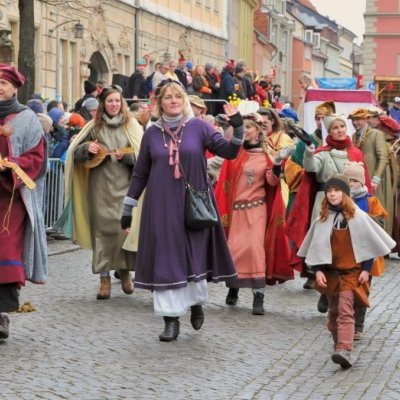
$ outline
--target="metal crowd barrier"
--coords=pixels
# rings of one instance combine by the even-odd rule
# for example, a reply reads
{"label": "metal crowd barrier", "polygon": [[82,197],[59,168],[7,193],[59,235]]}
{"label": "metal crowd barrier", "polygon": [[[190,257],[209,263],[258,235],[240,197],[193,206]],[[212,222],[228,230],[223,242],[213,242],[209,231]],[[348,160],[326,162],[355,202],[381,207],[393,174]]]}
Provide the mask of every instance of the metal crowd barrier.
{"label": "metal crowd barrier", "polygon": [[44,211],[45,224],[46,230],[51,230],[53,224],[57,221],[64,209],[64,164],[59,158],[50,158],[48,164],[48,168],[46,177],[45,188]]}

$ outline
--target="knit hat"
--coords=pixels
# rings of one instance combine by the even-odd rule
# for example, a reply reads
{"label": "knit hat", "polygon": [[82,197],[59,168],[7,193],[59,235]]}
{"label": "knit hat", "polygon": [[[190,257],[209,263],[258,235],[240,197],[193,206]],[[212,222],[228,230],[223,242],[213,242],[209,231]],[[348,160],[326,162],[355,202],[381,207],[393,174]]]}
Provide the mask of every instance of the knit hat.
{"label": "knit hat", "polygon": [[285,118],[289,118],[293,119],[296,124],[299,120],[298,116],[296,111],[291,108],[290,108],[286,107],[288,108],[283,108],[283,109],[279,111],[279,116]]}
{"label": "knit hat", "polygon": [[340,120],[347,124],[345,115],[341,114],[331,114],[333,115],[324,116],[323,121],[325,127],[328,133],[331,126],[335,121]]}
{"label": "knit hat", "polygon": [[25,82],[25,77],[13,66],[11,66],[7,64],[0,64],[0,78],[5,80],[9,82],[18,88],[22,86]]}
{"label": "knit hat", "polygon": [[191,61],[187,61],[186,64],[186,66],[188,70],[192,70],[193,68],[193,62]]}
{"label": "knit hat", "polygon": [[97,109],[99,105],[99,101],[95,98],[88,98],[82,103],[82,107],[84,107],[89,111],[93,111],[97,110]]}
{"label": "knit hat", "polygon": [[53,122],[53,120],[46,114],[42,113],[38,113],[37,116],[42,126],[44,132],[47,133],[49,132],[52,126]]}
{"label": "knit hat", "polygon": [[350,195],[350,183],[349,179],[346,175],[342,174],[336,174],[329,178],[325,185],[325,194],[329,188],[330,187],[334,187],[338,188],[348,195],[349,197]]}
{"label": "knit hat", "polygon": [[56,107],[55,107],[51,109],[48,114],[51,119],[52,119],[54,127],[55,126],[57,126],[64,113],[63,111]]}
{"label": "knit hat", "polygon": [[97,91],[97,86],[95,84],[88,80],[85,80],[84,83],[84,90],[85,94],[90,94]]}
{"label": "knit hat", "polygon": [[245,71],[243,66],[241,65],[237,65],[235,68],[235,74],[237,74]]}
{"label": "knit hat", "polygon": [[42,101],[37,99],[31,99],[27,101],[27,106],[33,110],[36,114],[45,112],[44,111],[44,105]]}
{"label": "knit hat", "polygon": [[204,100],[199,97],[195,95],[188,95],[188,98],[191,105],[194,105],[200,108],[204,109],[208,108],[207,107],[205,103]]}
{"label": "knit hat", "polygon": [[208,62],[208,63],[205,64],[205,70],[207,71],[213,68],[214,67],[213,64]]}
{"label": "knit hat", "polygon": [[345,174],[349,179],[354,180],[359,182],[363,185],[365,185],[365,173],[364,166],[362,162],[361,162],[350,161],[345,163],[343,172],[344,176]]}
{"label": "knit hat", "polygon": [[354,110],[348,115],[348,119],[369,119],[370,115],[369,110],[367,109],[362,108],[358,108]]}
{"label": "knit hat", "polygon": [[140,58],[136,60],[136,65],[139,66],[147,66],[147,65],[146,61],[142,58]]}
{"label": "knit hat", "polygon": [[322,115],[326,116],[337,113],[336,112],[336,109],[335,104],[333,101],[329,100],[318,105],[315,110],[315,115]]}
{"label": "knit hat", "polygon": [[400,103],[400,97],[395,97],[394,99],[394,103]]}
{"label": "knit hat", "polygon": [[85,118],[84,120],[83,116],[78,113],[72,113],[68,121],[68,124],[71,129],[73,127],[78,128],[82,128],[86,123]]}

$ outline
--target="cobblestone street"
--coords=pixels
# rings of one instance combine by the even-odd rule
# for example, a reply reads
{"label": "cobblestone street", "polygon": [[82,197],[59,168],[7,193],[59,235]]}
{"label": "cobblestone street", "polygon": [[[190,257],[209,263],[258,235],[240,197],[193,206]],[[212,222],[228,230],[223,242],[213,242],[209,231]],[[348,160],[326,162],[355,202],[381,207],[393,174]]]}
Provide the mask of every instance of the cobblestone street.
{"label": "cobblestone street", "polygon": [[318,313],[316,306],[318,295],[316,291],[302,289],[303,280],[299,279],[279,286],[268,287],[266,293],[266,314],[262,316],[251,316],[252,296],[250,289],[240,291],[238,305],[233,308],[225,305],[226,289],[224,285],[209,284],[209,300],[205,307],[206,319],[201,331],[195,331],[190,327],[189,314],[181,319],[181,334],[175,343],[162,343],[157,338],[163,327],[163,320],[153,314],[152,293],[136,289],[131,297],[122,293],[119,282],[113,278],[111,300],[97,301],[98,276],[91,274],[91,252],[77,248],[66,241],[49,242],[49,280],[45,286],[26,285],[21,294],[21,303],[29,301],[36,307],[36,312],[11,314],[11,334],[8,342],[0,342],[0,399],[77,399],[82,400],[119,399],[364,399],[398,399],[400,395],[400,336],[399,311],[400,261],[389,260],[385,277],[373,280],[371,307],[367,314],[365,334],[362,341],[356,343],[353,353],[354,367],[345,371],[331,362],[332,343],[325,325],[326,316]]}

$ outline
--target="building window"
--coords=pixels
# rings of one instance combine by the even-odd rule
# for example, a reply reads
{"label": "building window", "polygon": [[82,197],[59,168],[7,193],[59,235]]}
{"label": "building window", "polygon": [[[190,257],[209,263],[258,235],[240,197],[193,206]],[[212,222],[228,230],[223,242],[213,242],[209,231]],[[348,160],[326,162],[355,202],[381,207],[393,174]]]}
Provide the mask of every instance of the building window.
{"label": "building window", "polygon": [[276,45],[277,43],[276,44],[277,39],[278,27],[277,25],[273,25],[271,28],[271,35],[270,39],[272,43]]}
{"label": "building window", "polygon": [[267,7],[276,8],[274,7],[275,5],[275,0],[263,0],[262,2],[262,6]]}
{"label": "building window", "polygon": [[197,6],[202,6],[202,0],[196,0],[196,2],[195,2]]}
{"label": "building window", "polygon": [[283,54],[287,54],[287,50],[288,36],[288,32],[286,31],[284,31],[282,35],[281,42],[281,50]]}
{"label": "building window", "polygon": [[314,48],[319,49],[320,47],[320,33],[314,33],[313,36],[313,42]]}
{"label": "building window", "polygon": [[281,13],[284,14],[285,14],[286,10],[286,0],[282,0],[281,9]]}
{"label": "building window", "polygon": [[307,43],[312,43],[313,41],[313,31],[310,29],[306,29],[305,32],[305,36],[304,38]]}
{"label": "building window", "polygon": [[214,0],[214,13],[217,13],[215,14],[219,13],[219,0]]}
{"label": "building window", "polygon": [[205,0],[205,8],[209,11],[211,7],[210,2],[210,0]]}

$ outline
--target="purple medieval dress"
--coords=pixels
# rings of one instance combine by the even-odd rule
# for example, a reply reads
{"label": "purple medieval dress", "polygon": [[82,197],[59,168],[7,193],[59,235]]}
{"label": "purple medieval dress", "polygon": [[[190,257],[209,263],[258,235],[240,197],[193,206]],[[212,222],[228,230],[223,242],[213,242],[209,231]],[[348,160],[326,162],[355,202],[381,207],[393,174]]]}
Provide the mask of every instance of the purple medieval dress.
{"label": "purple medieval dress", "polygon": [[[140,227],[139,241],[135,272],[135,287],[157,291],[187,287],[187,282],[199,282],[205,279],[215,282],[236,279],[236,273],[221,224],[203,230],[193,231],[185,229],[184,218],[185,190],[183,179],[174,177],[174,167],[169,165],[169,154],[165,144],[165,135],[157,124],[150,127],[144,134],[137,162],[132,175],[128,196],[134,199],[138,199],[146,187]],[[218,156],[229,159],[236,158],[241,146],[226,139],[200,118],[192,118],[184,125],[179,152],[181,165],[188,181],[196,189],[212,188],[206,172],[206,149]],[[212,198],[215,205],[213,193]]]}

